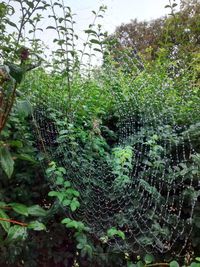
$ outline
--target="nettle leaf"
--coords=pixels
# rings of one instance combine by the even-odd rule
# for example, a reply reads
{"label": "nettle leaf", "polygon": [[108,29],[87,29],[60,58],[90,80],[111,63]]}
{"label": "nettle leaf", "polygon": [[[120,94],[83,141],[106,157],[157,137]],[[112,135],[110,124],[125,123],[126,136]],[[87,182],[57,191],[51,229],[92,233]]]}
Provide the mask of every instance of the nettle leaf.
{"label": "nettle leaf", "polygon": [[46,216],[47,212],[41,207],[38,205],[34,205],[30,207],[28,207],[28,214],[32,215],[33,216]]}
{"label": "nettle leaf", "polygon": [[13,208],[13,210],[19,214],[21,214],[27,216],[28,216],[28,207],[23,204],[19,203],[10,203],[12,204],[8,204]]}
{"label": "nettle leaf", "polygon": [[[0,219],[0,224],[7,233],[10,227],[10,222],[2,221]],[[8,215],[2,210],[0,208],[0,217],[5,219],[9,219]]]}
{"label": "nettle leaf", "polygon": [[27,236],[27,231],[26,227],[23,227],[21,226],[16,225],[11,227],[10,226],[6,240],[8,242],[15,240],[24,240]]}
{"label": "nettle leaf", "polygon": [[0,162],[2,167],[4,171],[8,177],[9,178],[11,178],[12,175],[14,170],[14,160],[13,160],[10,152],[8,148],[8,147],[4,147],[6,146],[0,148]]}
{"label": "nettle leaf", "polygon": [[46,226],[42,223],[37,221],[32,221],[34,222],[30,222],[28,225],[28,229],[32,229],[36,231],[39,231],[46,230]]}

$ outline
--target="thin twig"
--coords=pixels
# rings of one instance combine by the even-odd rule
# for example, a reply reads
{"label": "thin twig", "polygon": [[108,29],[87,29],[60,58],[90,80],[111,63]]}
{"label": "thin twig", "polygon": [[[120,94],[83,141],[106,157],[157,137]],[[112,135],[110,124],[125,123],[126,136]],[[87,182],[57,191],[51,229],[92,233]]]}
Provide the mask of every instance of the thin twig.
{"label": "thin twig", "polygon": [[27,225],[29,224],[25,223],[13,220],[12,219],[0,218],[0,221],[4,221],[19,225],[25,227],[29,226]]}

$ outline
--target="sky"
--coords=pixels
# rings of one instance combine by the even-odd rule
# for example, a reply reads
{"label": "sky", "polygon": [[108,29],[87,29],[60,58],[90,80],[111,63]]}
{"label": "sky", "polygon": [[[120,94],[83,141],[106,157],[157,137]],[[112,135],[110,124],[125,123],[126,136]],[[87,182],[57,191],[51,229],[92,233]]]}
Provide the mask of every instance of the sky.
{"label": "sky", "polygon": [[[76,23],[74,28],[76,33],[79,37],[78,44],[78,49],[82,49],[82,45],[86,40],[86,35],[84,34],[84,30],[88,29],[88,25],[92,23],[94,18],[94,13],[93,15],[92,10],[97,11],[101,5],[106,5],[107,7],[106,13],[105,13],[103,18],[98,22],[103,26],[103,31],[107,31],[109,34],[113,33],[117,26],[119,26],[123,23],[129,23],[133,19],[137,18],[139,21],[144,20],[148,20],[155,19],[168,14],[169,10],[164,7],[169,3],[169,0],[62,0],[66,6],[69,6],[76,15],[74,19]],[[49,48],[46,52],[47,55],[50,51],[55,49],[55,43],[51,42],[55,38],[57,38],[56,33],[52,30],[47,30],[47,32],[38,32],[39,36]],[[51,24],[47,14],[42,14],[44,15],[44,19],[41,26],[44,29]],[[18,2],[12,1],[13,5],[17,10],[19,7]],[[181,0],[171,0],[179,4]],[[18,20],[16,15],[14,19]],[[20,14],[20,12],[16,12],[16,14]],[[61,13],[57,15],[62,16]]]}
{"label": "sky", "polygon": [[[82,43],[85,43],[86,37],[84,34],[84,30],[88,29],[88,25],[92,23],[94,16],[91,10],[97,11],[101,5],[106,5],[107,9],[105,13],[104,18],[98,22],[103,26],[103,30],[107,31],[109,34],[114,32],[117,26],[121,25],[123,23],[127,23],[136,18],[139,20],[147,20],[155,19],[168,14],[169,10],[164,7],[169,3],[169,0],[63,0],[65,5],[69,6],[76,15],[74,18],[76,23],[74,28],[76,33],[79,37],[78,45],[81,49]],[[45,20],[43,27],[50,25],[49,24],[49,20]],[[45,43],[48,43],[48,37],[45,37]],[[180,0],[176,0],[176,3],[179,4]]]}
{"label": "sky", "polygon": [[[79,24],[79,29],[83,28],[87,28],[87,24],[91,23],[92,17],[91,10],[97,10],[99,6],[103,4],[107,6],[107,10],[104,18],[102,23],[105,28],[105,30],[112,34],[116,27],[123,23],[128,23],[132,19],[145,20],[149,20],[157,18],[166,15],[168,12],[168,10],[164,8],[169,2],[168,0],[65,0],[66,4],[71,7],[73,11],[77,14],[76,19],[77,17],[77,24]],[[176,3],[179,3],[179,0],[176,0]]]}

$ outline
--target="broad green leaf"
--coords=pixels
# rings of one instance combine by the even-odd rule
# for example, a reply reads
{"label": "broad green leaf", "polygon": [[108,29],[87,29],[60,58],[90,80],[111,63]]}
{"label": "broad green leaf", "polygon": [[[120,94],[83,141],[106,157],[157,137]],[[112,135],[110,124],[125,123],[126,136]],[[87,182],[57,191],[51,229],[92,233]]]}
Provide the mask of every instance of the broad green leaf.
{"label": "broad green leaf", "polygon": [[28,225],[28,228],[31,229],[36,230],[34,231],[39,231],[46,230],[46,226],[42,223],[37,221],[32,221],[34,222],[30,222]]}
{"label": "broad green leaf", "polygon": [[97,35],[97,32],[93,30],[89,29],[84,31],[84,32],[88,34],[93,34]]}
{"label": "broad green leaf", "polygon": [[65,227],[69,228],[73,228],[77,229],[78,227],[78,222],[74,221],[71,221],[65,225],[67,226]]}
{"label": "broad green leaf", "polygon": [[154,260],[154,259],[153,255],[149,254],[146,254],[144,258],[145,263],[148,264],[152,263]]}
{"label": "broad green leaf", "polygon": [[15,240],[24,240],[27,236],[27,231],[26,227],[18,226],[19,225],[15,225],[11,227],[10,226],[6,240],[6,242],[9,242]]}
{"label": "broad green leaf", "polygon": [[32,112],[32,107],[30,103],[26,100],[19,100],[21,101],[17,101],[16,109],[19,115],[24,117],[28,117]]}
{"label": "broad green leaf", "polygon": [[0,150],[0,162],[3,169],[6,174],[9,178],[11,177],[14,170],[14,162],[12,158],[11,154],[8,148],[9,147],[1,147]]}
{"label": "broad green leaf", "polygon": [[62,185],[64,181],[64,178],[62,177],[57,177],[56,182],[57,185]]}
{"label": "broad green leaf", "polygon": [[[3,227],[6,232],[8,232],[8,231],[10,227],[10,222],[2,221],[0,219],[0,223],[2,227]],[[0,210],[0,218],[9,219],[8,215],[1,209]]]}
{"label": "broad green leaf", "polygon": [[96,44],[100,44],[101,42],[99,40],[95,39],[91,39],[90,42]]}
{"label": "broad green leaf", "polygon": [[179,265],[177,261],[171,261],[170,263],[170,267],[179,267]]}
{"label": "broad green leaf", "polygon": [[144,267],[145,265],[142,261],[138,261],[136,266],[139,267]]}
{"label": "broad green leaf", "polygon": [[28,207],[23,204],[19,203],[10,203],[12,204],[8,204],[13,208],[14,211],[18,213],[23,215],[28,216]]}
{"label": "broad green leaf", "polygon": [[127,267],[137,267],[137,265],[132,263],[133,262],[127,262]]}
{"label": "broad green leaf", "polygon": [[68,181],[65,181],[64,184],[65,189],[66,187],[70,187],[71,185],[72,184]]}
{"label": "broad green leaf", "polygon": [[65,199],[62,203],[63,206],[69,206],[71,202],[71,200],[67,199]]}
{"label": "broad green leaf", "polygon": [[23,146],[23,145],[22,141],[18,140],[11,140],[10,142],[9,140],[9,145],[13,147],[22,148]]}
{"label": "broad green leaf", "polygon": [[47,212],[41,207],[38,205],[34,205],[30,207],[28,207],[28,214],[32,215],[33,216],[46,216]]}
{"label": "broad green leaf", "polygon": [[36,163],[35,159],[30,156],[31,155],[20,153],[22,154],[18,154],[17,157],[17,158],[22,160],[27,161],[34,163]]}
{"label": "broad green leaf", "polygon": [[77,243],[77,248],[80,249],[82,249],[84,246],[84,244],[80,243],[78,245]]}
{"label": "broad green leaf", "polygon": [[70,218],[66,218],[62,220],[61,222],[62,224],[66,224],[72,221],[71,220]]}
{"label": "broad green leaf", "polygon": [[192,262],[190,265],[190,267],[200,267],[200,263]]}
{"label": "broad green leaf", "polygon": [[110,228],[107,232],[108,237],[114,237],[112,236],[116,235],[120,237],[124,240],[125,239],[125,235],[121,230],[117,230],[117,229],[113,227],[114,228]]}
{"label": "broad green leaf", "polygon": [[70,204],[70,207],[72,211],[74,211],[78,208],[80,207],[80,203],[76,200],[72,200]]}

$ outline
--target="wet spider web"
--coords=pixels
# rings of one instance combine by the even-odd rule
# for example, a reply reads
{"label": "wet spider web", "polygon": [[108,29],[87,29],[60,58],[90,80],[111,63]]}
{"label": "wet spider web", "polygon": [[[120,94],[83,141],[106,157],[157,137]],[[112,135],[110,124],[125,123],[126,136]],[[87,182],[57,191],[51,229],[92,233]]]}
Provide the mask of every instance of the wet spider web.
{"label": "wet spider web", "polygon": [[[69,123],[63,103],[65,103],[65,88],[61,86],[63,93],[63,99],[54,98],[55,103],[48,101],[47,92],[43,95],[36,96],[33,118],[39,148],[45,153],[49,160],[54,160],[58,166],[66,167],[67,173],[66,177],[71,183],[73,188],[80,192],[80,208],[72,214],[66,207],[66,215],[83,222],[90,228],[91,235],[108,244],[112,250],[138,253],[142,250],[161,253],[172,252],[178,256],[187,247],[192,229],[192,217],[197,198],[194,189],[196,185],[195,174],[187,178],[188,173],[183,171],[189,164],[191,168],[195,168],[194,157],[198,156],[193,147],[189,131],[189,126],[177,123],[176,113],[184,104],[179,97],[179,102],[174,101],[173,106],[169,106],[170,97],[175,98],[173,85],[166,80],[160,83],[160,88],[150,88],[149,81],[158,77],[145,80],[135,78],[129,80],[128,86],[129,90],[125,97],[121,94],[116,93],[111,86],[115,100],[115,141],[109,145],[106,154],[94,151],[88,144],[93,142],[93,135],[88,135],[84,141],[77,137],[73,125],[75,124],[76,116],[75,111]],[[112,163],[116,160],[114,151],[118,151],[121,156],[129,150],[129,159],[125,157],[121,174],[116,174]],[[105,241],[107,230],[114,227],[125,234],[125,239],[115,236]],[[117,81],[110,69],[111,84]],[[99,90],[103,90],[104,83],[99,83]],[[99,127],[100,133],[102,133],[100,125]]]}

